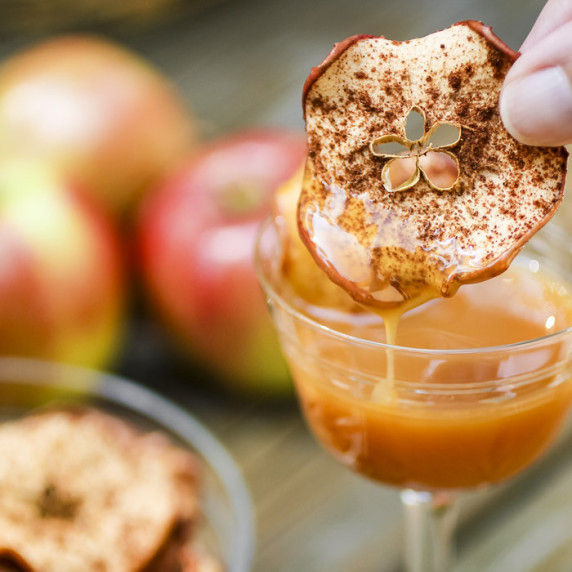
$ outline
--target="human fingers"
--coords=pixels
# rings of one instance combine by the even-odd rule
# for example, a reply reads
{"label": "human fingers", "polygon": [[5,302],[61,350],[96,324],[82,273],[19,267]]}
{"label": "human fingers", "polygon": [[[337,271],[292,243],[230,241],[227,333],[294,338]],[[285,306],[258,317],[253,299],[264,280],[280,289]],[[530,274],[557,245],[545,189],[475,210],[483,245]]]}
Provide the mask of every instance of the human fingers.
{"label": "human fingers", "polygon": [[568,21],[555,29],[533,44],[529,43],[526,49],[513,65],[507,75],[500,98],[500,109],[501,117],[506,128],[514,137],[525,144],[548,146],[564,145],[572,142],[572,21]]}

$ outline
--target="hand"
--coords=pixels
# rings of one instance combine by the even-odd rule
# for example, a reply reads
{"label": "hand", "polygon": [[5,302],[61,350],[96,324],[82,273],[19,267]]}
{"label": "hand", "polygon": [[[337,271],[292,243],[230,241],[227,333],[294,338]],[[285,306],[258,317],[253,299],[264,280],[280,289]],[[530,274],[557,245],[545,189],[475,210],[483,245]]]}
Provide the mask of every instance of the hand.
{"label": "hand", "polygon": [[537,20],[521,48],[521,55],[507,74],[500,100],[500,109],[501,117],[506,128],[514,137],[525,144],[549,146],[564,145],[572,142],[572,0],[549,0]]}

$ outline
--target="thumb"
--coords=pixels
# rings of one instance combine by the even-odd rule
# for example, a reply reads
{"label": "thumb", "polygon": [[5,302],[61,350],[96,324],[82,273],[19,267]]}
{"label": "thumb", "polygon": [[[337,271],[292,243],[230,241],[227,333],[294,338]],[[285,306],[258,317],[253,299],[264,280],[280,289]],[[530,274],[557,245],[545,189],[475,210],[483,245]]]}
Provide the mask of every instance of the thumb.
{"label": "thumb", "polygon": [[572,21],[569,21],[542,38],[536,43],[526,42],[526,50],[516,61],[507,74],[500,98],[500,109],[501,117],[506,128],[513,137],[526,144],[548,146],[565,145],[572,142]]}

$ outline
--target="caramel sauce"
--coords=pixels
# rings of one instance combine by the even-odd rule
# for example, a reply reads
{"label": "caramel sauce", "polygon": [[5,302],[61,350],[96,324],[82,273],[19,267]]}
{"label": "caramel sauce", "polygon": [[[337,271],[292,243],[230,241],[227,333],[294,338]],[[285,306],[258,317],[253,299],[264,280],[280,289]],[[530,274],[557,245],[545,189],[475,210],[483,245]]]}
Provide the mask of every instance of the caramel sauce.
{"label": "caramel sauce", "polygon": [[[361,35],[340,43],[306,81],[303,97],[309,151],[296,216],[300,238],[316,264],[365,311],[361,312],[301,302],[301,308],[325,325],[361,339],[388,344],[382,348],[348,341],[337,343],[309,328],[304,334],[312,353],[291,349],[289,360],[308,422],[321,442],[345,464],[366,475],[387,483],[424,489],[472,487],[502,480],[529,464],[551,440],[571,403],[572,388],[561,375],[570,371],[562,342],[529,351],[514,349],[484,353],[482,359],[469,353],[428,356],[420,348],[438,350],[479,348],[523,342],[572,325],[572,305],[567,286],[528,269],[508,268],[525,243],[552,217],[562,197],[567,154],[564,149],[532,148],[521,145],[505,131],[498,113],[498,99],[505,75],[517,56],[480,23],[465,22],[424,38],[401,42]],[[491,381],[488,395],[476,395],[471,384],[481,380]],[[507,387],[507,381],[526,375],[534,378],[532,383]],[[448,125],[457,132],[435,142],[431,137]],[[409,121],[417,118],[422,127],[412,134]],[[433,394],[434,384],[446,386]],[[417,348],[411,353],[397,346]]]}
{"label": "caramel sauce", "polygon": [[[430,359],[421,359],[396,347],[389,353],[339,345],[309,330],[302,333],[311,355],[301,355],[298,350],[287,353],[306,419],[319,441],[348,467],[378,481],[401,487],[413,487],[421,490],[471,488],[501,481],[515,474],[531,463],[552,441],[563,421],[572,401],[572,384],[569,380],[570,366],[562,365],[567,349],[564,341],[525,351],[508,351],[475,359],[460,353],[453,358],[436,355]],[[443,350],[464,348],[468,350],[505,344],[515,344],[561,330],[572,325],[572,301],[568,284],[544,276],[531,267],[512,267],[504,275],[483,283],[465,286],[452,299],[435,299],[401,316],[390,314],[383,329],[378,318],[370,313],[345,313],[299,302],[301,311],[340,332],[375,342],[388,343],[395,342],[401,346]],[[499,381],[498,388],[493,382],[485,393],[458,388],[482,379]],[[423,388],[437,382],[446,389],[427,398]],[[318,366],[314,358],[317,353],[329,363],[329,370]],[[519,376],[531,374],[533,379],[519,387]],[[407,382],[417,387],[415,391],[407,389]],[[514,378],[514,383],[505,384],[508,377]],[[446,390],[451,383],[457,391]]]}

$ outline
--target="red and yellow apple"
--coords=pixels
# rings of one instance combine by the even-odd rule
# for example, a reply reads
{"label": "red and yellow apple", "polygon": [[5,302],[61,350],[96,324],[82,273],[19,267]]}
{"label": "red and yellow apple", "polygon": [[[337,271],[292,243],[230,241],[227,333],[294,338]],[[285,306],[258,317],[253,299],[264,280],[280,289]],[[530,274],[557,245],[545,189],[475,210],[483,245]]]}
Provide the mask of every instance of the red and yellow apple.
{"label": "red and yellow apple", "polygon": [[0,163],[0,355],[35,357],[90,367],[105,368],[111,364],[119,348],[123,332],[125,281],[118,234],[108,219],[91,199],[72,189],[62,178],[60,174],[44,164],[26,161]]}
{"label": "red and yellow apple", "polygon": [[144,201],[138,222],[139,251],[144,280],[148,296],[158,316],[185,355],[205,366],[228,387],[241,391],[253,391],[280,394],[292,387],[263,296],[255,275],[253,256],[255,237],[261,221],[270,214],[274,191],[297,170],[305,158],[306,146],[303,134],[274,129],[245,131],[226,136],[205,146]]}
{"label": "red and yellow apple", "polygon": [[175,90],[161,73],[135,54],[120,46],[101,38],[80,35],[55,37],[20,52],[5,60],[0,67],[0,156],[33,156],[58,167],[66,177],[72,177],[112,213],[126,216],[149,187],[156,184],[174,164],[186,155],[195,142],[195,127],[189,112]]}

